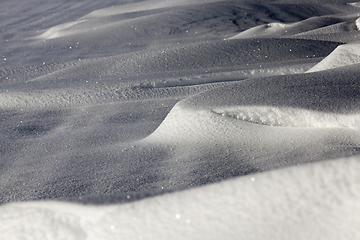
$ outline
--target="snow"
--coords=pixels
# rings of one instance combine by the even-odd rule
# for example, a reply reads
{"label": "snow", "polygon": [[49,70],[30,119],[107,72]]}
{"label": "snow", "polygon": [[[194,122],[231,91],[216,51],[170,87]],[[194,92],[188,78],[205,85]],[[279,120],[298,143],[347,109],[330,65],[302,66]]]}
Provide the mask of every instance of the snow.
{"label": "snow", "polygon": [[359,119],[360,115],[346,115],[330,114],[300,109],[285,108],[263,107],[230,107],[223,109],[212,109],[213,112],[222,116],[238,119],[244,121],[260,124],[271,126],[292,127],[336,127],[334,128],[344,127],[357,129],[360,125]]}
{"label": "snow", "polygon": [[360,63],[360,43],[358,42],[353,42],[351,43],[345,44],[338,47],[328,56],[312,68],[308,70],[308,72],[312,72],[319,71],[346,66]]}
{"label": "snow", "polygon": [[359,30],[360,28],[360,18],[358,18],[355,23],[356,23],[357,30]]}
{"label": "snow", "polygon": [[359,158],[341,159],[288,168],[247,176],[202,187],[159,196],[121,205],[96,206],[50,201],[28,202],[8,204],[1,209],[0,228],[4,239],[37,239],[41,238],[52,239],[116,239],[120,237],[124,239],[168,239],[173,237],[179,239],[217,239],[221,237],[225,239],[235,239],[242,238],[251,239],[268,238],[285,239],[292,238],[295,234],[298,239],[336,239],[341,238],[350,239],[359,235],[357,227],[360,219],[356,217],[360,212],[358,203],[359,191]]}
{"label": "snow", "polygon": [[64,0],[54,2],[14,0],[2,3],[0,44],[0,239],[272,239],[334,239],[359,239],[359,146],[360,140],[359,29],[360,5],[355,1],[295,0],[251,1],[189,0],[88,0],[75,3]]}

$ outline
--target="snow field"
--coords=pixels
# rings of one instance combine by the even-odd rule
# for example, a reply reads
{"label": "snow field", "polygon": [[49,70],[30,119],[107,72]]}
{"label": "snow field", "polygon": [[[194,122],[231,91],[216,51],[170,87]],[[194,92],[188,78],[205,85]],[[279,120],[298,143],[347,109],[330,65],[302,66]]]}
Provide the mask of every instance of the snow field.
{"label": "snow field", "polygon": [[359,239],[359,162],[360,146],[359,30],[360,4],[347,0],[241,0],[237,1],[113,0],[91,0],[75,3],[64,0],[54,2],[14,0],[2,3],[0,42],[0,221],[0,239],[230,239]]}

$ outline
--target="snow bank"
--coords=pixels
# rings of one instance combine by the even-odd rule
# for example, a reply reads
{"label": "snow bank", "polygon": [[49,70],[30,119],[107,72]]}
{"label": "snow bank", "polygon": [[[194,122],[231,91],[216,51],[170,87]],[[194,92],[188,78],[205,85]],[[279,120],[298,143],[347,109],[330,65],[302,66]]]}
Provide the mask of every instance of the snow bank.
{"label": "snow bank", "polygon": [[317,64],[309,70],[306,72],[313,72],[320,71],[347,66],[360,63],[360,43],[358,42],[353,42],[351,43],[345,44],[338,47],[328,56]]}
{"label": "snow bank", "polygon": [[316,35],[338,33],[343,33],[348,31],[352,31],[356,30],[355,21],[359,15],[357,13],[356,15],[333,17],[325,16],[317,17],[313,17],[306,19],[302,21],[291,23],[283,23],[275,22],[266,24],[259,26],[254,27],[244,31],[230,38],[231,39],[258,38],[285,37],[299,36],[308,35]]}
{"label": "snow bank", "polygon": [[295,235],[297,239],[327,239],[352,239],[359,238],[360,210],[358,200],[360,196],[359,185],[360,157],[347,159],[341,159],[294,167],[242,177],[207,186],[151,198],[127,204],[101,206],[81,205],[52,201],[12,203],[0,207],[0,233],[3,238],[11,240],[24,239],[74,239],[78,240],[109,239],[165,239],[171,238],[192,240],[199,239],[292,239]]}
{"label": "snow bank", "polygon": [[297,23],[291,23],[286,24],[282,23],[278,23],[274,22],[276,23],[270,23],[252,28],[242,32],[228,39],[233,39],[252,38],[271,37],[282,36],[289,31],[289,29],[293,28],[295,26],[299,24]]}
{"label": "snow bank", "polygon": [[345,70],[335,70],[318,73],[280,76],[276,76],[259,79],[246,80],[202,92],[177,103],[157,129],[141,142],[153,146],[166,146],[174,152],[173,159],[180,162],[191,161],[197,162],[199,158],[205,162],[212,163],[211,159],[223,159],[230,164],[242,163],[240,169],[248,168],[257,171],[267,170],[296,164],[316,161],[357,154],[356,147],[360,141],[359,134],[359,102],[357,101],[358,79],[356,67],[350,67]]}

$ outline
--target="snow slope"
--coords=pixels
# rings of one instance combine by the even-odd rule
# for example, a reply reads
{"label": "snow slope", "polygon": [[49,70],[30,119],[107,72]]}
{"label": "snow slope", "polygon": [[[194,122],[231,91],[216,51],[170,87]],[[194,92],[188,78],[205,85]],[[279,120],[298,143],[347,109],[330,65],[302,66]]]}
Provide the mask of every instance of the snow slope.
{"label": "snow slope", "polygon": [[296,236],[296,239],[353,239],[359,237],[358,227],[360,210],[358,200],[360,194],[359,187],[359,158],[349,158],[293,167],[243,177],[218,183],[203,187],[164,195],[127,204],[102,206],[81,205],[46,201],[9,204],[1,208],[0,227],[2,235],[5,239],[100,239],[167,239],[171,238],[182,239],[237,239],[241,238],[252,239],[288,239]]}
{"label": "snow slope", "polygon": [[349,43],[342,45],[338,47],[328,56],[313,67],[306,72],[324,71],[322,70],[324,70],[336,68],[360,63],[360,46],[359,42],[351,42],[353,43]]}

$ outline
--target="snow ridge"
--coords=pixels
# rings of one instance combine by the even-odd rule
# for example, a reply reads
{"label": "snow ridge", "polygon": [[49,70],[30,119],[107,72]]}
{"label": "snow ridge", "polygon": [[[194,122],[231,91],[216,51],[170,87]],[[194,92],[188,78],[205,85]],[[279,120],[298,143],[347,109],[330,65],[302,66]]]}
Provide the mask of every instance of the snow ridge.
{"label": "snow ridge", "polygon": [[266,106],[259,107],[249,106],[234,106],[236,107],[222,108],[218,108],[212,109],[212,112],[222,116],[232,118],[263,125],[285,127],[331,127],[336,128],[343,127],[355,129],[359,129],[360,123],[360,114],[337,114],[314,111],[303,109],[270,107]]}

